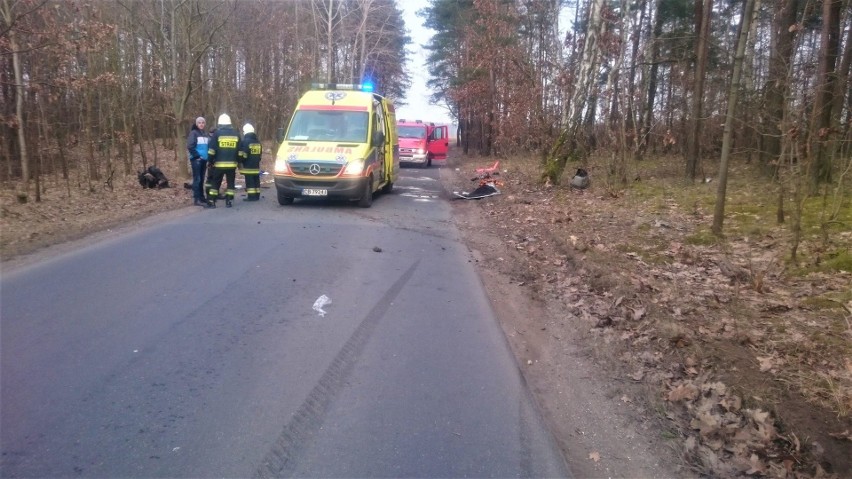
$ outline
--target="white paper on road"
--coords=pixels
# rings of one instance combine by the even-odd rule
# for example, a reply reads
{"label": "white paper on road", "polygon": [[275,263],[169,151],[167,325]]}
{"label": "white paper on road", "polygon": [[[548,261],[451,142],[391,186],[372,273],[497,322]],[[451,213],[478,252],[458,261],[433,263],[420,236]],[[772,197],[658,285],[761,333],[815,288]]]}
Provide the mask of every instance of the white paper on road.
{"label": "white paper on road", "polygon": [[332,301],[327,295],[323,294],[314,302],[313,306],[313,310],[317,311],[320,317],[325,317],[326,311],[322,308],[325,306],[332,303]]}

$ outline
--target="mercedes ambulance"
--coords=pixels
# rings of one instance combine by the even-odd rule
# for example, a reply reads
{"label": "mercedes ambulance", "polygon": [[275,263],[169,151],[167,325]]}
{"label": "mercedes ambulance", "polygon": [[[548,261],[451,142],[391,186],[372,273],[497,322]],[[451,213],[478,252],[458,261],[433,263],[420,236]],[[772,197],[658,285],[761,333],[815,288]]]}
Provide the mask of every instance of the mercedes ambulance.
{"label": "mercedes ambulance", "polygon": [[362,207],[370,207],[375,193],[380,191],[386,193],[391,191],[399,173],[399,150],[394,107],[391,101],[373,92],[371,85],[333,84],[315,84],[313,88],[302,96],[295,109],[285,134],[283,130],[279,131],[280,146],[275,159],[274,178],[279,205],[292,204],[295,198],[331,198],[355,200]]}
{"label": "mercedes ambulance", "polygon": [[445,160],[447,156],[449,140],[447,126],[437,126],[433,123],[425,123],[420,120],[408,121],[401,119],[397,125],[400,147],[400,161],[404,163],[413,163],[425,167],[431,166],[433,160]]}

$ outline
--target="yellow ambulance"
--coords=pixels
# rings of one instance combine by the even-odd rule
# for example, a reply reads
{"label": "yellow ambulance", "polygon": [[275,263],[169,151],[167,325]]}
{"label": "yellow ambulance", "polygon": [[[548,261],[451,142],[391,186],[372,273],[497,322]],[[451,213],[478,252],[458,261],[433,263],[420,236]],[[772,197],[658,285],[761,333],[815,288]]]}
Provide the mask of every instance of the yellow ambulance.
{"label": "yellow ambulance", "polygon": [[399,149],[394,106],[391,101],[374,93],[369,85],[335,84],[315,84],[313,88],[302,96],[296,107],[286,132],[279,131],[280,146],[275,159],[274,178],[279,205],[291,205],[295,198],[332,198],[357,200],[360,207],[370,207],[375,192],[391,192],[399,172]]}

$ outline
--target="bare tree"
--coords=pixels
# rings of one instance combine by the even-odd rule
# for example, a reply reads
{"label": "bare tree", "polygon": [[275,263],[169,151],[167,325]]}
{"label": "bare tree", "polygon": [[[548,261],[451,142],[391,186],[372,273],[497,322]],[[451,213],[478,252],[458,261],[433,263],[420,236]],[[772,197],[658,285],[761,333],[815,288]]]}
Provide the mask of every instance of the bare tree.
{"label": "bare tree", "polygon": [[580,65],[576,72],[576,79],[571,97],[563,111],[562,123],[563,128],[559,136],[553,145],[543,167],[542,179],[552,184],[557,184],[570,156],[582,159],[585,154],[583,150],[584,146],[580,138],[581,126],[584,110],[589,107],[587,100],[594,86],[596,72],[599,65],[600,54],[598,41],[603,27],[602,9],[604,4],[603,0],[590,0],[588,17]]}
{"label": "bare tree", "polygon": [[[10,0],[3,0],[0,4],[0,14],[3,18],[6,31],[8,36],[13,65],[15,85],[15,113],[18,144],[18,150],[20,157],[21,181],[18,186],[17,195],[19,201],[24,202],[28,201],[30,179],[29,162],[30,162],[25,132],[24,99],[25,94],[24,85],[25,80],[23,75],[15,26],[19,17],[32,13],[41,8],[47,2],[44,0],[33,5],[27,5],[22,2]],[[29,10],[18,12],[18,8],[31,7]]]}
{"label": "bare tree", "polygon": [[718,185],[712,229],[714,234],[721,235],[723,224],[726,198],[728,166],[731,152],[734,124],[734,119],[736,112],[746,46],[748,42],[748,37],[755,7],[755,0],[746,0],[740,22],[738,39],[733,67],[733,72],[729,88],[727,111],[724,129],[722,148],[718,178]]}
{"label": "bare tree", "polygon": [[[632,121],[631,101],[627,98],[632,96],[632,91],[625,92],[618,85],[620,72],[627,53],[628,35],[632,27],[632,16],[627,0],[622,0],[619,6],[620,17],[618,23],[618,34],[609,41],[614,44],[615,56],[607,82],[607,92],[611,98],[610,123],[614,134],[610,136],[615,139],[612,151],[609,171],[616,183],[623,185],[627,183],[627,162],[632,148],[631,141],[628,137],[628,120],[631,127],[636,125]],[[627,111],[620,111],[621,105],[627,105]],[[634,80],[629,78],[630,85]],[[639,51],[637,47],[634,51]]]}
{"label": "bare tree", "polygon": [[762,131],[759,148],[761,165],[766,167],[772,164],[776,164],[781,150],[781,137],[782,133],[779,126],[783,118],[790,80],[789,73],[794,50],[794,39],[797,31],[796,18],[799,0],[779,0],[776,4],[772,26],[772,48],[770,53],[764,99],[764,109]]}
{"label": "bare tree", "polygon": [[693,181],[697,175],[700,162],[700,143],[699,136],[701,132],[703,107],[705,75],[707,64],[707,56],[710,34],[710,23],[712,11],[713,0],[697,0],[697,5],[702,5],[701,9],[696,8],[700,13],[697,32],[695,71],[693,82],[692,95],[689,122],[689,129],[687,134],[686,173],[687,178]]}
{"label": "bare tree", "polygon": [[814,184],[831,181],[832,175],[832,163],[830,146],[832,137],[832,108],[835,82],[837,83],[836,70],[836,63],[839,51],[840,37],[840,16],[842,0],[824,0],[822,12],[822,30],[821,34],[819,68],[811,120],[811,127],[809,132],[811,153],[809,162],[812,166],[811,172]]}
{"label": "bare tree", "polygon": [[[180,146],[186,135],[183,126],[184,113],[192,93],[201,86],[194,82],[193,73],[198,71],[200,63],[227,21],[228,13],[226,4],[207,1],[191,0],[183,11],[173,10],[170,16],[172,24],[172,35],[170,43],[174,84],[173,104],[175,144]],[[178,22],[182,22],[179,29],[184,32],[184,43],[185,52],[183,61],[178,62],[178,51],[180,47],[174,35],[178,27]],[[188,175],[188,164],[184,161],[178,161],[179,169],[182,175]],[[180,148],[175,147],[175,159],[177,160],[183,152]],[[202,19],[223,18],[215,23]],[[177,6],[183,6],[187,0],[183,0]],[[237,6],[234,2],[231,12]],[[205,12],[201,6],[207,7]]]}
{"label": "bare tree", "polygon": [[[841,114],[845,105],[852,97],[847,93],[852,83],[850,83],[850,72],[852,69],[852,14],[849,9],[852,4],[849,0],[845,0],[846,22],[847,24],[846,29],[847,33],[843,53],[836,75],[836,81],[833,96],[832,115],[831,113],[832,120],[836,123],[841,122],[841,127],[837,129],[844,133],[850,126],[848,120],[844,126],[841,118]],[[847,106],[848,113],[852,113],[852,109]]]}

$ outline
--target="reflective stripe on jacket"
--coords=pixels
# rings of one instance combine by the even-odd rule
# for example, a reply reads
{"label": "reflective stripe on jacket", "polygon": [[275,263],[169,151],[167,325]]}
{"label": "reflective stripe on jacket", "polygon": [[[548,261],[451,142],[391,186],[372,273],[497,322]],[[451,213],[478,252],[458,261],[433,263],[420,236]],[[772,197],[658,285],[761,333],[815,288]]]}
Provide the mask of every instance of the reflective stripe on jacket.
{"label": "reflective stripe on jacket", "polygon": [[240,171],[244,174],[259,174],[262,152],[262,146],[255,133],[248,133],[240,143],[239,150]]}
{"label": "reflective stripe on jacket", "polygon": [[215,167],[221,169],[236,168],[238,160],[238,147],[240,140],[238,132],[230,125],[225,125],[218,128],[210,140],[208,152],[208,160],[212,162]]}

